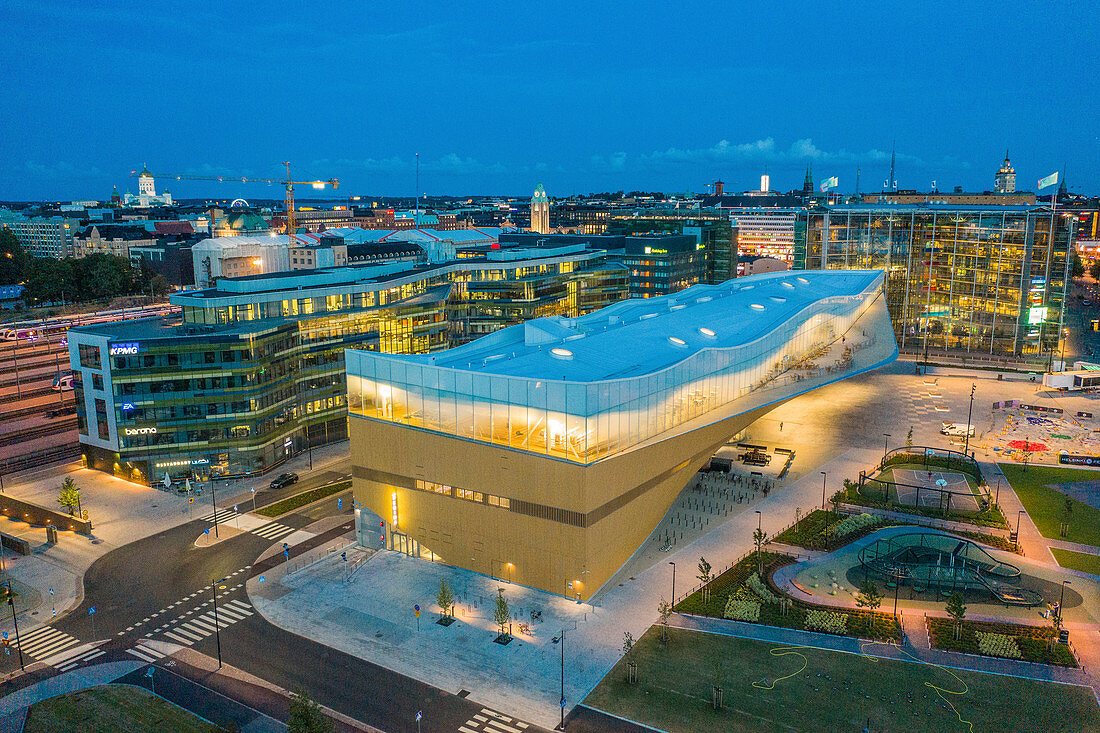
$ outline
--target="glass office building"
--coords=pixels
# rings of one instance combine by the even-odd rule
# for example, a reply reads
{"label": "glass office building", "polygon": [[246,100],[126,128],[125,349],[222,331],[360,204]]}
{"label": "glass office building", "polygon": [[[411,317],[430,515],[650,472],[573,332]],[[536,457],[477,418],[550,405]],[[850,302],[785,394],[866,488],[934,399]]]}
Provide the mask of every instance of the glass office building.
{"label": "glass office building", "polygon": [[858,204],[823,207],[810,210],[796,233],[795,269],[884,269],[887,300],[900,349],[913,353],[935,351],[1008,358],[1047,359],[1058,342],[1063,320],[1073,235],[1073,219],[1043,206],[990,206]]}
{"label": "glass office building", "polygon": [[809,278],[784,273],[728,282],[717,286],[698,286],[655,303],[633,300],[610,306],[584,318],[536,320],[435,355],[403,357],[352,351],[348,355],[349,410],[354,414],[581,463],[590,463],[619,453],[750,394],[759,387],[797,378],[799,369],[821,357],[846,333],[852,348],[861,341],[849,331],[881,290],[881,275],[870,271]]}
{"label": "glass office building", "polygon": [[69,338],[80,438],[87,465],[145,483],[190,476],[199,479],[260,473],[309,448],[348,437],[344,349],[351,347],[386,353],[413,354],[435,351],[537,315],[577,316],[627,296],[627,271],[608,261],[607,252],[575,247],[535,250],[515,249],[437,265],[364,265],[226,279],[209,289],[176,293],[170,299],[183,310],[179,317],[91,325],[72,329]]}

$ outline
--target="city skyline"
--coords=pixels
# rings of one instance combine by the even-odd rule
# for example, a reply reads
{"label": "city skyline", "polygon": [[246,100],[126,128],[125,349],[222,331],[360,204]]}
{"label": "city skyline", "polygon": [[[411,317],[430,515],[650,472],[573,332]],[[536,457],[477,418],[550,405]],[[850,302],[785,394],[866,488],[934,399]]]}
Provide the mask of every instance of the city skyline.
{"label": "city skyline", "polygon": [[[1097,50],[1087,42],[1097,21],[1060,9],[1035,14],[1026,3],[1009,4],[992,21],[978,4],[936,9],[893,9],[889,17],[862,6],[815,18],[786,8],[753,8],[752,22],[699,22],[722,8],[693,6],[677,14],[637,6],[628,14],[588,6],[582,21],[567,7],[550,23],[537,8],[457,15],[439,4],[400,9],[360,34],[353,5],[312,11],[280,7],[266,13],[237,8],[232,16],[150,2],[140,16],[61,2],[50,7],[18,5],[9,12],[25,31],[0,52],[9,76],[0,162],[0,200],[108,198],[112,187],[137,189],[128,172],[147,164],[152,172],[277,176],[285,159],[304,177],[340,177],[342,195],[412,196],[419,152],[420,190],[429,194],[521,194],[542,181],[552,198],[590,191],[645,190],[705,192],[707,183],[721,177],[731,190],[755,189],[766,166],[776,189],[798,189],[807,165],[813,165],[815,180],[838,175],[841,190],[854,191],[857,167],[862,191],[880,190],[895,146],[901,188],[988,190],[1007,146],[1023,190],[1033,190],[1037,179],[1063,167],[1072,190],[1095,191],[1100,183],[1100,147],[1081,104],[1097,93],[1096,81],[1075,71],[1096,66]],[[177,182],[169,188],[176,197],[265,196],[266,186]]]}

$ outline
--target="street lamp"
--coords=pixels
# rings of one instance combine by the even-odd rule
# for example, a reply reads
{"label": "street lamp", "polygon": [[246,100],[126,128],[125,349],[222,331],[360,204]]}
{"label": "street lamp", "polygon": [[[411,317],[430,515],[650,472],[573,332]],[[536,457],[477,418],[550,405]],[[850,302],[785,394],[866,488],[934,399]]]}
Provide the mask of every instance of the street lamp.
{"label": "street lamp", "polygon": [[7,602],[11,610],[12,617],[15,633],[15,638],[19,659],[20,666],[21,670],[25,671],[23,654],[22,653],[22,646],[20,642],[18,626],[16,614],[14,607],[14,594],[10,580],[5,583],[7,590]]}
{"label": "street lamp", "polygon": [[883,433],[884,439],[884,448],[883,463],[884,467],[887,456],[888,448],[888,440],[891,434],[887,433]]}
{"label": "street lamp", "polygon": [[674,608],[675,604],[675,587],[676,567],[676,563],[673,561],[669,561],[669,565],[671,565],[673,570],[672,575],[672,599],[671,603]]}
{"label": "street lamp", "polygon": [[972,410],[976,385],[972,384],[968,414],[967,424],[965,428],[966,436],[964,446],[964,457],[969,455],[968,447],[971,428]]}
{"label": "street lamp", "polygon": [[220,669],[222,665],[222,661],[220,637],[220,625],[218,616],[217,601],[217,584],[225,581],[228,578],[224,577],[222,579],[216,580],[212,580],[211,584],[213,605],[214,619],[216,630],[217,655],[218,659],[218,668]]}
{"label": "street lamp", "polygon": [[565,706],[564,683],[564,650],[565,630],[563,627],[559,640],[561,647],[561,687],[560,710],[561,717],[559,726],[560,730],[564,730],[564,712]]}
{"label": "street lamp", "polygon": [[1021,517],[1027,512],[1024,510],[1019,510],[1018,514],[1018,518],[1016,532],[1016,548],[1018,552],[1020,543],[1019,537]]}
{"label": "street lamp", "polygon": [[824,512],[825,509],[825,501],[826,485],[827,475],[825,471],[820,471],[821,475],[823,476],[822,491],[822,502],[821,507]]}
{"label": "street lamp", "polygon": [[250,490],[253,500],[253,510],[255,513],[256,509],[256,488],[251,486]]}
{"label": "street lamp", "polygon": [[1061,621],[1063,617],[1063,611],[1064,593],[1066,585],[1071,584],[1071,581],[1065,579],[1062,583],[1061,590],[1058,613],[1059,625],[1061,625]]}

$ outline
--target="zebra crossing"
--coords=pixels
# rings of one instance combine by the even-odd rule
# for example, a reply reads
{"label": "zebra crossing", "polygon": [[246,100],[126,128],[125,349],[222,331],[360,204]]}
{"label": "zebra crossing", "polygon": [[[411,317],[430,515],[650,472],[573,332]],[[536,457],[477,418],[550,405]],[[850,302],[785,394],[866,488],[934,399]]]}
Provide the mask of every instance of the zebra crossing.
{"label": "zebra crossing", "polygon": [[75,650],[71,655],[67,655],[62,658],[53,661],[53,666],[57,667],[61,672],[69,671],[80,665],[91,661],[106,654],[106,652],[97,648],[91,648],[86,650]]}
{"label": "zebra crossing", "polygon": [[[295,529],[279,522],[271,520],[262,520],[255,516],[235,511],[232,509],[222,508],[204,515],[198,519],[212,524],[216,519],[219,524],[231,525],[235,522],[239,524],[242,518],[248,523],[254,524],[251,528],[246,526],[243,530],[269,540],[276,541],[294,532]],[[261,524],[255,524],[258,520]]]}
{"label": "zebra crossing", "polygon": [[482,708],[479,713],[474,715],[457,729],[462,733],[519,733],[528,728],[528,724],[488,708]]}
{"label": "zebra crossing", "polygon": [[42,660],[55,656],[68,649],[81,644],[80,640],[51,626],[44,626],[20,635],[18,641],[13,641],[11,646],[22,650],[23,654]]}
{"label": "zebra crossing", "polygon": [[126,653],[148,663],[153,663],[158,659],[163,658],[166,654],[157,650],[147,646],[140,642],[134,647],[126,650]]}
{"label": "zebra crossing", "polygon": [[179,644],[189,646],[215,633],[216,629],[223,629],[254,614],[251,605],[243,601],[232,599],[218,604],[216,612],[213,607],[199,613],[195,612],[206,608],[209,602],[205,603],[180,617],[175,624],[166,630],[160,631],[164,636]]}

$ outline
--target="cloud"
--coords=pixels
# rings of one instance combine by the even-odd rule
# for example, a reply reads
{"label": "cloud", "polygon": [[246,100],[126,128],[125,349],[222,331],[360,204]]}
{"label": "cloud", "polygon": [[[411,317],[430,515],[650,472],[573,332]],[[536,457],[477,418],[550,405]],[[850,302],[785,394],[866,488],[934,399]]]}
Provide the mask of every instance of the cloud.
{"label": "cloud", "polygon": [[[680,148],[672,147],[646,154],[630,155],[620,152],[607,156],[591,156],[592,169],[599,172],[663,172],[677,169],[685,165],[700,164],[710,165],[747,163],[776,164],[804,163],[808,162],[830,164],[860,164],[889,161],[890,152],[873,148],[862,152],[854,152],[843,148],[831,151],[818,147],[811,138],[801,138],[784,147],[780,146],[772,136],[747,142],[734,143],[724,139],[707,148]],[[925,166],[924,161],[917,157],[899,154],[897,158],[901,162],[916,166]]]}
{"label": "cloud", "polygon": [[[420,169],[422,173],[434,173],[455,175],[498,174],[527,170],[529,166],[508,166],[500,162],[486,163],[471,157],[462,157],[458,153],[452,152],[435,159],[420,158]],[[329,167],[376,173],[405,173],[414,172],[416,168],[416,160],[414,156],[402,157],[392,156],[385,158],[341,158],[336,160],[322,159],[312,161],[311,166],[316,168]]]}
{"label": "cloud", "polygon": [[25,161],[24,168],[28,176],[56,180],[61,179],[94,178],[102,176],[102,172],[97,166],[79,166],[63,161],[59,161],[48,164],[43,164],[33,161]]}

